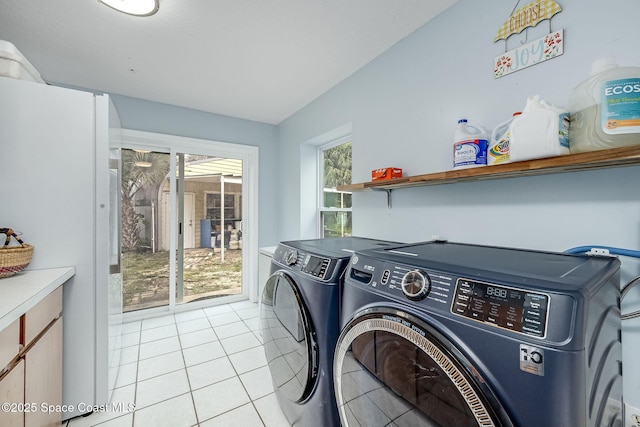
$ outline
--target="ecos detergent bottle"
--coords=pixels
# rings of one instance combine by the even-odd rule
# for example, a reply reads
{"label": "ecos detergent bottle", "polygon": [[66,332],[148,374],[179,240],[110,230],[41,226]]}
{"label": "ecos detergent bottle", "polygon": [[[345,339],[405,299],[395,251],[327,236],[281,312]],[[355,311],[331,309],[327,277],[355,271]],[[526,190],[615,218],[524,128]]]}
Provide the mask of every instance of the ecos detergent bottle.
{"label": "ecos detergent bottle", "polygon": [[614,57],[606,57],[595,61],[592,65],[590,77],[575,87],[570,98],[569,107],[571,115],[570,128],[570,152],[575,153],[640,144],[640,67],[619,67]]}
{"label": "ecos detergent bottle", "polygon": [[453,168],[458,169],[481,166],[485,166],[487,162],[488,134],[486,130],[480,126],[474,126],[469,124],[467,119],[459,119],[454,135],[453,154]]}

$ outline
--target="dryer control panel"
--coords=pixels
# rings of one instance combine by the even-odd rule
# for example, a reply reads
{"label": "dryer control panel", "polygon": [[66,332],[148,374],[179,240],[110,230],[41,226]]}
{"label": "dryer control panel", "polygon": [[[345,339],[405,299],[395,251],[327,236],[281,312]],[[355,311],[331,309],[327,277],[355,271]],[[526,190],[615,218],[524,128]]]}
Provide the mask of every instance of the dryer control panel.
{"label": "dryer control panel", "polygon": [[308,253],[298,249],[282,245],[279,245],[273,255],[272,261],[290,269],[291,271],[303,273],[321,281],[328,281],[332,279],[336,269],[340,264],[340,259],[336,259],[328,257],[324,257]]}
{"label": "dryer control panel", "polygon": [[307,254],[304,259],[301,269],[302,272],[306,273],[318,278],[323,279],[328,279],[330,276],[327,275],[331,261],[330,259]]}
{"label": "dryer control panel", "polygon": [[543,338],[545,337],[549,299],[548,295],[518,289],[494,284],[481,282],[462,278],[457,278],[454,297],[451,309],[452,313],[471,319],[529,335]]}

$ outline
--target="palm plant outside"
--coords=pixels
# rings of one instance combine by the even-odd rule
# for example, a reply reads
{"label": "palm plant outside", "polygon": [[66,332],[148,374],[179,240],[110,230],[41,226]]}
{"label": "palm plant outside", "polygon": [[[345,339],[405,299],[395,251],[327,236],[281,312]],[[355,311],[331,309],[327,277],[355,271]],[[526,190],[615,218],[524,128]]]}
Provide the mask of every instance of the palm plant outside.
{"label": "palm plant outside", "polygon": [[136,193],[145,188],[156,185],[160,185],[166,177],[169,171],[169,155],[164,153],[148,152],[139,152],[131,150],[122,150],[121,158],[122,166],[121,196],[122,210],[122,250],[127,251],[138,249],[142,216],[134,211],[134,200]]}
{"label": "palm plant outside", "polygon": [[324,152],[324,186],[328,188],[335,188],[341,185],[351,184],[352,180],[352,143],[348,142],[326,150]]}
{"label": "palm plant outside", "polygon": [[324,208],[341,209],[339,210],[324,210],[322,213],[323,235],[326,237],[333,236],[347,236],[352,234],[352,229],[351,212],[343,209],[350,209],[352,205],[351,198],[351,193],[340,192],[336,191],[336,187],[352,183],[352,143],[349,142],[327,149],[323,151],[324,190],[323,198]]}

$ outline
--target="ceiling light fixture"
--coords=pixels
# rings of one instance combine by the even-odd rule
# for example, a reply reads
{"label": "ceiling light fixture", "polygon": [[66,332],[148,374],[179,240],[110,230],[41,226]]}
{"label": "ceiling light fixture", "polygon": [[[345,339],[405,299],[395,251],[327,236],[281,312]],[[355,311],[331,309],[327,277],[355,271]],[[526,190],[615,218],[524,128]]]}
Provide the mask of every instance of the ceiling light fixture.
{"label": "ceiling light fixture", "polygon": [[148,168],[152,166],[152,164],[151,162],[143,161],[137,161],[133,164],[138,167]]}
{"label": "ceiling light fixture", "polygon": [[130,15],[139,16],[150,16],[156,13],[159,8],[159,0],[98,0],[98,2],[119,11]]}

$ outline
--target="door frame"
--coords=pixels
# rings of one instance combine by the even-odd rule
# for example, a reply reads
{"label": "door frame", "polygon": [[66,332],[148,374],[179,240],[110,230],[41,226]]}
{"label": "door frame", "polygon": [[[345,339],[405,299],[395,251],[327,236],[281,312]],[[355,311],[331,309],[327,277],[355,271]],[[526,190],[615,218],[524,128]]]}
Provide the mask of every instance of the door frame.
{"label": "door frame", "polygon": [[[195,227],[195,199],[196,194],[192,192],[185,192],[184,194],[185,217],[189,211],[191,215],[191,226]],[[157,234],[161,234],[159,247],[164,248],[164,245],[170,234],[169,228],[169,219],[168,215],[164,214],[162,216],[162,223],[160,229],[161,231]],[[184,249],[194,248],[196,240],[195,233],[195,228],[192,228],[190,232],[184,232],[183,235],[185,239]],[[163,213],[169,212],[168,206],[166,206],[171,200],[169,191],[162,191],[162,204],[161,209]],[[191,241],[187,242],[187,238]],[[187,220],[186,216],[185,218],[185,222]]]}
{"label": "door frame", "polygon": [[183,232],[184,240],[185,238],[184,248],[194,248],[196,240],[195,235],[195,202],[196,194],[191,192],[185,192],[183,197],[184,201],[184,216],[185,222],[189,220],[189,223],[185,225]]}
{"label": "door frame", "polygon": [[[243,222],[242,277],[242,294],[200,301],[194,301],[187,304],[176,304],[174,295],[170,293],[169,305],[126,313],[125,320],[129,321],[161,315],[171,312],[187,311],[199,308],[255,298],[258,293],[258,228],[259,176],[259,147],[255,146],[156,133],[126,129],[121,129],[119,141],[121,146],[116,148],[137,149],[169,153],[174,159],[178,152],[239,159],[243,162],[243,177],[242,190],[243,194],[242,213]],[[170,232],[170,251],[177,250],[177,240],[175,230]],[[175,283],[176,261],[170,261],[170,280]],[[177,191],[175,181],[171,181],[170,196],[175,199]],[[171,174],[175,175],[175,162],[171,162]],[[171,226],[175,227],[175,218],[172,214]]]}

